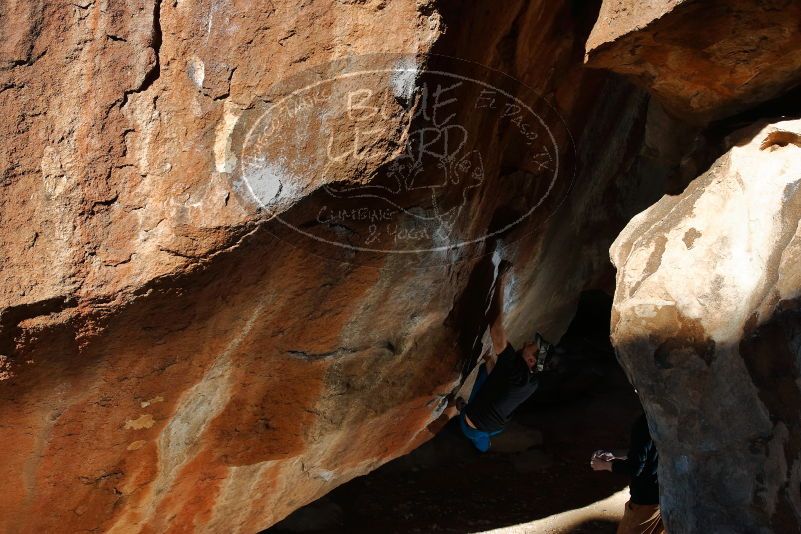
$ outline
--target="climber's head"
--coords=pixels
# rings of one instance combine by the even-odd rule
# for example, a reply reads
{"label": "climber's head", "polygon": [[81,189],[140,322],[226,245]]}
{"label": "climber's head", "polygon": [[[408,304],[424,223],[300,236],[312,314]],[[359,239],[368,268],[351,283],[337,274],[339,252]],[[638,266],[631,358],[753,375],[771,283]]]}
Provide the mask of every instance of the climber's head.
{"label": "climber's head", "polygon": [[539,348],[536,342],[532,340],[533,341],[528,341],[524,344],[520,353],[521,357],[524,359],[530,370],[532,370],[536,367]]}

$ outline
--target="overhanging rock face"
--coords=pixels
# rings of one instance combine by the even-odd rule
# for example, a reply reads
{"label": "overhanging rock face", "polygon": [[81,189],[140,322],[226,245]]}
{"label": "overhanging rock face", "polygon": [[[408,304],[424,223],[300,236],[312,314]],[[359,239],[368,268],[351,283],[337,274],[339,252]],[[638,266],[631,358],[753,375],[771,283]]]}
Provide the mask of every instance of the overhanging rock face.
{"label": "overhanging rock face", "polygon": [[782,0],[760,2],[748,0],[686,0],[670,1],[604,0],[598,21],[587,42],[587,64],[592,67],[606,68],[628,76],[637,83],[646,88],[671,110],[689,120],[703,122],[727,116],[778,95],[801,81],[801,33],[798,29],[801,7],[797,2]]}
{"label": "overhanging rock face", "polygon": [[[102,8],[88,1],[63,6],[36,1],[19,10],[4,6],[3,18],[16,30],[3,41],[1,100],[7,118],[2,124],[4,138],[9,139],[1,152],[4,226],[20,230],[4,235],[1,244],[4,261],[1,306],[48,303],[47,311],[72,307],[77,296],[112,300],[166,274],[175,273],[232,244],[249,230],[257,206],[233,200],[229,175],[236,160],[231,153],[231,134],[242,111],[274,95],[270,91],[277,83],[339,58],[369,52],[427,53],[440,32],[438,12],[422,13],[413,2],[367,3],[311,2],[300,16],[294,3],[189,3],[155,0],[139,0]],[[397,138],[392,118],[374,126],[376,138]],[[281,210],[320,184],[304,183],[289,195]],[[362,27],[394,27],[391,33],[366,31]],[[370,167],[343,170],[368,175]],[[309,134],[309,144],[328,140]]]}
{"label": "overhanging rock face", "polygon": [[[0,457],[0,475],[8,487],[0,501],[0,531],[45,532],[89,530],[255,532],[337,485],[407,451],[431,436],[426,430],[482,333],[481,310],[498,257],[517,263],[509,301],[512,339],[518,343],[537,327],[553,338],[565,327],[581,289],[610,285],[605,251],[627,218],[658,198],[663,181],[678,162],[681,127],[630,85],[582,68],[584,43],[595,14],[577,5],[514,1],[489,11],[478,5],[449,10],[432,1],[304,2],[209,2],[143,1],[126,2],[14,3],[0,7],[6,29],[0,48],[0,133],[0,209],[3,215],[0,236],[0,415],[4,452]],[[474,81],[460,86],[457,100],[435,111],[438,70],[446,69],[431,52],[465,57],[516,76],[493,78],[494,93]],[[361,70],[355,58],[378,53],[384,62],[359,85],[314,85]],[[293,90],[313,86],[322,88],[290,101],[273,122],[268,112]],[[528,115],[507,103],[518,97],[535,106]],[[354,199],[372,198],[365,217]],[[388,251],[377,246],[402,242],[405,249]],[[348,205],[335,213],[329,209],[333,198]],[[395,227],[381,217],[402,212]],[[336,96],[346,107],[324,104]],[[524,216],[543,197],[542,209]],[[534,117],[546,117],[540,131]]]}
{"label": "overhanging rock face", "polygon": [[801,434],[799,368],[801,269],[798,259],[801,252],[801,120],[759,125],[731,136],[732,148],[679,196],[666,197],[633,219],[612,246],[611,254],[618,271],[611,332],[619,356],[650,414],[660,452],[660,479],[663,513],[672,532],[796,532],[801,524]]}
{"label": "overhanging rock face", "polygon": [[[336,57],[368,51],[425,54],[440,33],[438,14],[412,2],[370,3],[310,2],[300,15],[294,2],[147,2],[10,3],[0,8],[4,22],[0,75],[2,210],[0,305],[3,440],[8,446],[0,471],[13,490],[0,499],[0,530],[25,532],[94,529],[112,531],[188,529],[257,531],[336,484],[414,446],[436,407],[436,394],[453,380],[453,357],[441,325],[446,311],[438,304],[452,300],[451,290],[441,294],[398,272],[412,286],[399,293],[387,291],[387,278],[378,269],[320,261],[264,231],[266,217],[257,202],[244,200],[231,175],[235,160],[230,146],[238,116],[280,80]],[[376,139],[397,138],[395,118],[373,126]],[[278,207],[283,210],[309,193],[315,184],[304,182]],[[374,323],[372,309],[380,304],[386,328]],[[413,349],[418,338],[424,338],[429,352]],[[321,136],[309,134],[306,141],[326,146]],[[371,173],[370,164],[360,165],[358,175]],[[392,33],[365,30],[392,26]]]}

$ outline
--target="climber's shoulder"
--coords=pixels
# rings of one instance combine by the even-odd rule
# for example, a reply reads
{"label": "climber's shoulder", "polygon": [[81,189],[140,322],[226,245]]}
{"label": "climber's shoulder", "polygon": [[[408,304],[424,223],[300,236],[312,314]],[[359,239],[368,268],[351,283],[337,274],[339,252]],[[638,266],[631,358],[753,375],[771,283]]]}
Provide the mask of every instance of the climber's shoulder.
{"label": "climber's shoulder", "polygon": [[505,348],[498,354],[497,359],[497,366],[508,367],[514,362],[517,357],[517,353],[516,349],[511,345],[513,344],[507,342]]}

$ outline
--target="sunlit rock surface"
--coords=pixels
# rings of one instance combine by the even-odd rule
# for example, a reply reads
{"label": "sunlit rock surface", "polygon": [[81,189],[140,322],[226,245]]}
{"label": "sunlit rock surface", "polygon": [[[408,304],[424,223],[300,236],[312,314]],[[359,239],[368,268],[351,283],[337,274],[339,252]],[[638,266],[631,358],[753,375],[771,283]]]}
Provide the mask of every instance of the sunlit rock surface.
{"label": "sunlit rock surface", "polygon": [[628,76],[656,96],[672,111],[696,122],[703,122],[726,116],[773,97],[801,82],[801,33],[798,29],[798,22],[801,17],[801,4],[788,0],[755,1],[751,0],[603,0],[598,20],[587,42],[587,62],[589,66],[606,68]]}
{"label": "sunlit rock surface", "polygon": [[[7,2],[0,7],[3,29],[0,44],[0,209],[3,215],[0,236],[0,419],[2,427],[0,530],[20,533],[94,530],[110,532],[257,532],[296,508],[420,444],[485,329],[480,317],[497,259],[507,257],[517,264],[508,301],[512,339],[518,344],[536,328],[555,339],[567,325],[581,289],[612,286],[605,251],[626,220],[658,198],[688,135],[643,93],[621,81],[583,67],[584,43],[596,15],[591,6],[529,2],[467,6],[433,2],[283,2],[143,0],[128,2]],[[363,238],[368,225],[317,220],[325,199],[323,187],[369,186],[397,158],[417,120],[405,107],[426,81],[413,76],[428,52],[457,55],[513,75],[508,87],[529,88],[549,104],[564,173],[543,211],[499,234],[466,247],[409,255],[363,253],[353,248],[319,246],[275,219],[286,214],[299,228],[345,239]],[[345,154],[354,139],[324,135],[353,131],[348,109],[322,107],[306,113],[293,134],[264,149],[287,157],[245,169],[243,155],[259,163],[258,143],[246,144],[256,109],[283,96],[275,83],[298,76],[320,80],[353,67],[352,57],[377,51],[420,58],[399,77],[373,77],[365,87],[390,96],[385,113],[368,115],[362,139],[369,149],[322,171],[310,156],[321,147]],[[457,102],[471,146],[483,156],[483,185],[466,195],[465,167],[459,166],[442,204],[458,202],[461,218],[441,221],[457,236],[487,235],[544,193],[515,129]],[[422,196],[416,191],[394,199],[406,209],[417,207]],[[450,243],[433,234],[423,245]]]}
{"label": "sunlit rock surface", "polygon": [[666,196],[627,224],[610,251],[618,271],[612,322],[612,337],[620,357],[649,414],[660,453],[660,483],[662,491],[662,511],[671,532],[797,532],[801,523],[801,428],[799,383],[801,256],[801,120],[756,125],[731,135],[729,151],[677,196]]}

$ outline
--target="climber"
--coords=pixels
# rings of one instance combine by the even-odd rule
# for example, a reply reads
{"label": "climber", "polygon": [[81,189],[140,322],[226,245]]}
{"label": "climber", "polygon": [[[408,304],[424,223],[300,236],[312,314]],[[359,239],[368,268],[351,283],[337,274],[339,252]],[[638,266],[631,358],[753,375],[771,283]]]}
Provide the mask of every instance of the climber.
{"label": "climber", "polygon": [[624,474],[631,477],[630,490],[630,500],[626,503],[623,517],[617,529],[617,534],[661,534],[665,532],[659,507],[659,488],[657,476],[658,460],[658,453],[650,434],[646,417],[644,413],[632,425],[630,448],[626,457],[617,457],[611,452],[600,450],[595,452],[591,459],[591,468],[596,471],[608,471]]}
{"label": "climber", "polygon": [[490,447],[490,437],[501,432],[516,408],[530,397],[538,387],[539,377],[553,348],[538,332],[534,340],[526,342],[520,351],[516,351],[508,341],[503,322],[503,295],[506,281],[512,264],[504,260],[500,264],[488,316],[490,320],[490,336],[492,340],[492,352],[487,354],[479,369],[475,384],[467,402],[459,416],[459,422],[462,432],[480,452],[486,452]]}

